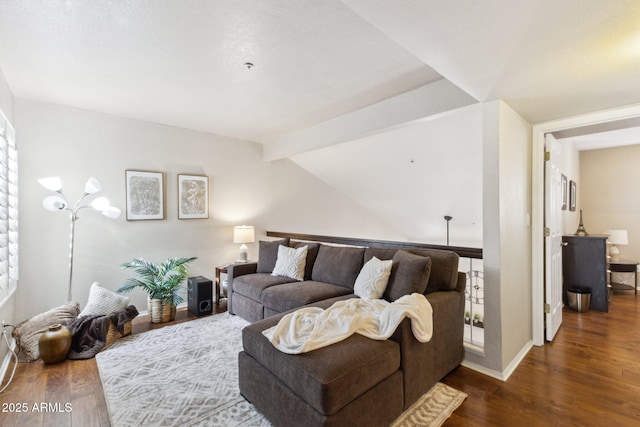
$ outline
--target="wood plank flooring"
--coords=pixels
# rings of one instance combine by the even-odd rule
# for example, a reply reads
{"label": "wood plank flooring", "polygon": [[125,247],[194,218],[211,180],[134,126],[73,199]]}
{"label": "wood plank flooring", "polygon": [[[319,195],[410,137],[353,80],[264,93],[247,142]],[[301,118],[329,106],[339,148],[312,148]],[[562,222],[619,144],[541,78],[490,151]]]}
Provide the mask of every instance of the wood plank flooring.
{"label": "wood plank flooring", "polygon": [[[565,309],[562,326],[555,341],[542,347],[533,347],[507,382],[500,381],[460,366],[442,381],[470,395],[444,425],[449,426],[640,426],[640,300],[632,293],[613,294],[609,313],[596,312],[578,313]],[[86,427],[110,425],[95,359],[81,361],[69,361],[55,365],[45,365],[40,362],[20,364],[12,384],[0,397],[0,411],[8,403],[27,403],[28,412],[0,412],[0,426],[77,426]],[[150,325],[146,318],[138,318],[133,325],[133,334],[166,325]],[[179,310],[174,324],[196,318],[185,310]],[[33,405],[42,403],[60,403],[48,411],[33,411]],[[71,403],[72,411],[65,411],[64,403]]]}

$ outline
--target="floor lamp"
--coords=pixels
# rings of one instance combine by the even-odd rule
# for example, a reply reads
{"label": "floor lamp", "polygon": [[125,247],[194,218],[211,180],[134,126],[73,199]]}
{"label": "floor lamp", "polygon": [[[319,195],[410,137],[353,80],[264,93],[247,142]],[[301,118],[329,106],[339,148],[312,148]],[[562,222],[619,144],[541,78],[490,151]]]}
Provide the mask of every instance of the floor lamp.
{"label": "floor lamp", "polygon": [[108,218],[115,219],[119,217],[121,213],[121,209],[111,206],[107,197],[98,197],[92,200],[91,203],[81,204],[87,197],[95,194],[101,190],[101,186],[97,179],[92,177],[85,183],[84,193],[76,203],[72,207],[68,202],[62,191],[62,180],[58,177],[39,178],[38,182],[49,190],[58,194],[48,196],[43,199],[43,205],[47,210],[54,211],[68,211],[71,220],[70,237],[69,270],[68,301],[72,301],[72,286],[74,249],[75,223],[78,218],[78,212],[82,209],[91,207],[100,212]]}

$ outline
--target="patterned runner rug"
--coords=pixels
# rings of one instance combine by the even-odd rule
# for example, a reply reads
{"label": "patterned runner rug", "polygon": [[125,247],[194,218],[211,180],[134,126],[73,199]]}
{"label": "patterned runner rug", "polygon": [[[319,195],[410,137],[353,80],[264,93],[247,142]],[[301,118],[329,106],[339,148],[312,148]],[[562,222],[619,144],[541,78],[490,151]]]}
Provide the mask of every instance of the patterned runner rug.
{"label": "patterned runner rug", "polygon": [[[249,403],[240,395],[238,388],[238,367],[237,356],[241,349],[241,329],[249,323],[238,317],[224,313],[121,338],[108,349],[100,353],[96,357],[108,407],[112,427],[137,426],[271,426],[269,422]],[[439,382],[395,422],[393,427],[418,426],[440,426],[466,398],[465,394]]]}

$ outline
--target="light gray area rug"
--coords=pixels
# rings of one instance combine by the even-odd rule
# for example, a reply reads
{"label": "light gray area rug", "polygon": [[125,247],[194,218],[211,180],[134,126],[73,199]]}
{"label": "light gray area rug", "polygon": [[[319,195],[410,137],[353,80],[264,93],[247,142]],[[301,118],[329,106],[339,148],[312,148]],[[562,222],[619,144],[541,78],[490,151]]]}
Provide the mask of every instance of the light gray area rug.
{"label": "light gray area rug", "polygon": [[[238,317],[223,313],[122,338],[109,348],[96,356],[98,367],[103,385],[112,427],[145,426],[265,426],[272,425],[240,395],[238,387],[238,365],[237,356],[241,349],[241,329],[249,323]],[[440,426],[462,402],[466,398],[465,394],[439,382],[395,422],[393,427],[418,426]]]}

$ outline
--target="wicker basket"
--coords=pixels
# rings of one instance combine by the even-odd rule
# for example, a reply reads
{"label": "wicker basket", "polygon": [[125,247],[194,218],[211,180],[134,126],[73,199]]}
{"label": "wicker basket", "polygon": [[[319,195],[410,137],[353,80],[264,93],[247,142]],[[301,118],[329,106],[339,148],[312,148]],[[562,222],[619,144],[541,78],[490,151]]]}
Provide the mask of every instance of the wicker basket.
{"label": "wicker basket", "polygon": [[175,320],[176,311],[176,307],[174,305],[165,303],[163,299],[152,299],[148,298],[147,304],[148,310],[148,315],[150,319],[151,323],[163,323]]}
{"label": "wicker basket", "polygon": [[103,349],[105,349],[114,343],[120,338],[131,334],[132,330],[132,322],[130,321],[124,324],[124,329],[122,335],[118,330],[116,326],[111,322],[110,322],[105,345]]}

